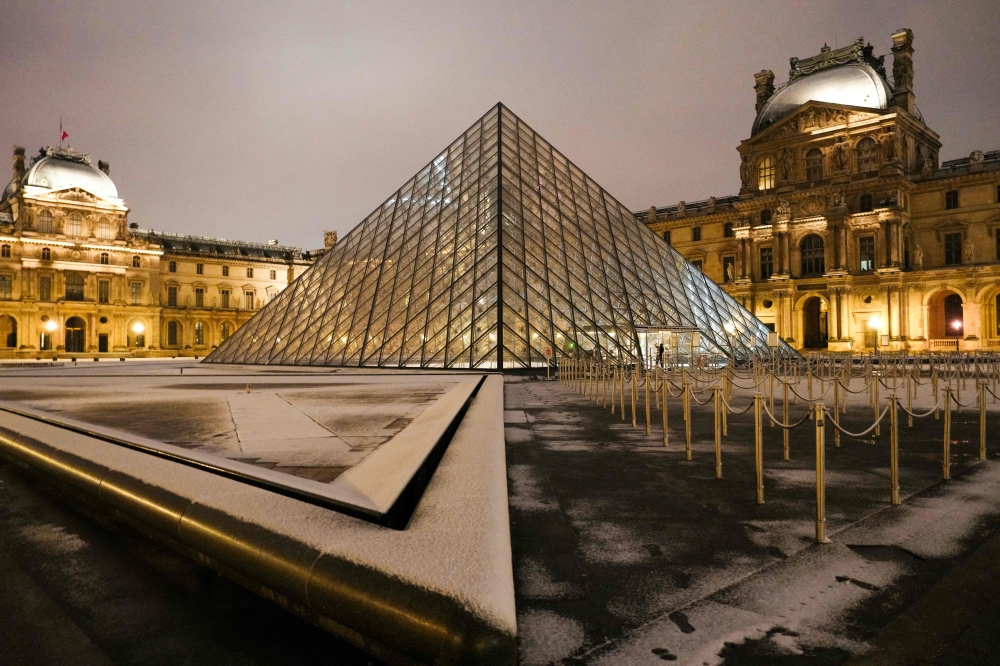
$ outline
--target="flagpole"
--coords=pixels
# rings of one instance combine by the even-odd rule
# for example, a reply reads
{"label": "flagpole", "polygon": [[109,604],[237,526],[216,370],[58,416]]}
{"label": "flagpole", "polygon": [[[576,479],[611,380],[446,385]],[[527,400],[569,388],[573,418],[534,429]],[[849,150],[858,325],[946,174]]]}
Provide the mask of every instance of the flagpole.
{"label": "flagpole", "polygon": [[63,126],[61,114],[60,115],[60,125],[59,129],[60,137],[59,145],[60,151],[62,148],[62,144]]}

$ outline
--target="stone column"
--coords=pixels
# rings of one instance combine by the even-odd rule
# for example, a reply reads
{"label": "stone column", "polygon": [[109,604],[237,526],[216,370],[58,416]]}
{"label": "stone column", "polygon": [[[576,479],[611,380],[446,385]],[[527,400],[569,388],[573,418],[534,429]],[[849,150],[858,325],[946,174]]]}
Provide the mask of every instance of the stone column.
{"label": "stone column", "polygon": [[929,305],[925,304],[920,307],[922,307],[922,317],[923,337],[925,340],[925,348],[930,349],[929,321]]}
{"label": "stone column", "polygon": [[898,341],[900,338],[900,312],[899,299],[900,293],[898,288],[887,287],[888,307],[889,311],[888,332],[892,341]]}

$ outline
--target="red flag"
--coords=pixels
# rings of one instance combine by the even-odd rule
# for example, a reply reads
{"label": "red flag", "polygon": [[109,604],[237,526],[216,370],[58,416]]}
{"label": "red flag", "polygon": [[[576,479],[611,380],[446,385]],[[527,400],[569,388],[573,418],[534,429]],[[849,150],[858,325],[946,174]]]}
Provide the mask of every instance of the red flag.
{"label": "red flag", "polygon": [[63,131],[61,137],[61,141],[66,140],[68,137],[69,136],[67,132]]}

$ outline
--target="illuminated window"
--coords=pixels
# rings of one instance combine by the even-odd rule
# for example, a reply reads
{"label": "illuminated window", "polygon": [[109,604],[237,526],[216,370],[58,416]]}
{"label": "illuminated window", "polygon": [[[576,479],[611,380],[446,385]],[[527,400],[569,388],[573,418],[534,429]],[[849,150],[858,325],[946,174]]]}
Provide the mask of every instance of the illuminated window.
{"label": "illuminated window", "polygon": [[108,219],[102,217],[97,224],[97,231],[96,235],[98,239],[105,239],[105,240],[114,238],[114,235],[111,223]]}
{"label": "illuminated window", "polygon": [[946,209],[955,209],[959,207],[959,194],[957,190],[952,190],[945,193],[945,205]]}
{"label": "illuminated window", "polygon": [[760,276],[761,280],[768,280],[773,274],[773,249],[770,247],[761,247],[759,252],[760,268]]}
{"label": "illuminated window", "polygon": [[945,265],[958,265],[962,263],[962,233],[944,234],[944,241]]}
{"label": "illuminated window", "polygon": [[800,245],[801,253],[801,274],[804,276],[823,274],[825,269],[824,264],[824,248],[823,239],[819,236],[815,234],[810,234],[803,239]]}
{"label": "illuminated window", "polygon": [[204,336],[205,327],[204,323],[199,321],[194,323],[194,335],[195,339],[194,341],[195,345],[201,346],[205,344],[205,334]]}
{"label": "illuminated window", "polygon": [[107,253],[101,253],[100,256],[100,264],[104,265],[108,265],[109,263],[109,254]]}
{"label": "illuminated window", "polygon": [[42,251],[41,256],[42,260],[46,261],[51,260],[51,249],[49,248],[43,248]]}
{"label": "illuminated window", "polygon": [[774,188],[775,184],[775,168],[772,158],[766,157],[758,163],[758,190],[769,190]]}
{"label": "illuminated window", "polygon": [[863,272],[873,271],[875,268],[875,236],[867,236],[859,238],[859,248],[860,270]]}
{"label": "illuminated window", "polygon": [[141,260],[139,256],[133,256],[132,260],[132,264],[133,268],[140,268],[141,266]]}
{"label": "illuminated window", "polygon": [[65,234],[68,236],[80,236],[83,232],[83,218],[78,212],[72,212],[67,218],[65,225]]}
{"label": "illuminated window", "polygon": [[823,152],[818,148],[813,148],[808,151],[805,156],[806,172],[806,179],[810,181],[818,180],[823,178]]}
{"label": "illuminated window", "polygon": [[47,210],[43,210],[39,216],[39,232],[44,233],[51,233],[53,229],[52,220],[53,220],[51,212]]}
{"label": "illuminated window", "polygon": [[856,147],[856,159],[857,171],[861,173],[878,170],[878,157],[876,144],[873,139],[867,137],[859,141]]}
{"label": "illuminated window", "polygon": [[871,194],[865,194],[860,197],[859,202],[859,212],[871,212],[873,209],[873,198]]}

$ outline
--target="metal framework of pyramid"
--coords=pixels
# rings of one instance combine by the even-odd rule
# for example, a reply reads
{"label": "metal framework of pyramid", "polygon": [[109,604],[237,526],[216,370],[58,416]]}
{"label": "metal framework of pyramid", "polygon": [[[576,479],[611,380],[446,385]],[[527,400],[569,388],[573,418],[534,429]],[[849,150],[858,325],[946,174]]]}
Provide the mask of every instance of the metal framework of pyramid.
{"label": "metal framework of pyramid", "polygon": [[752,355],[797,354],[785,344],[775,350],[766,348],[767,328],[504,106],[499,103],[341,240],[318,261],[207,357],[207,362],[306,365],[459,368],[510,368],[543,366],[553,358],[598,354],[607,359],[641,360],[640,330],[700,330],[703,351],[742,359]]}

